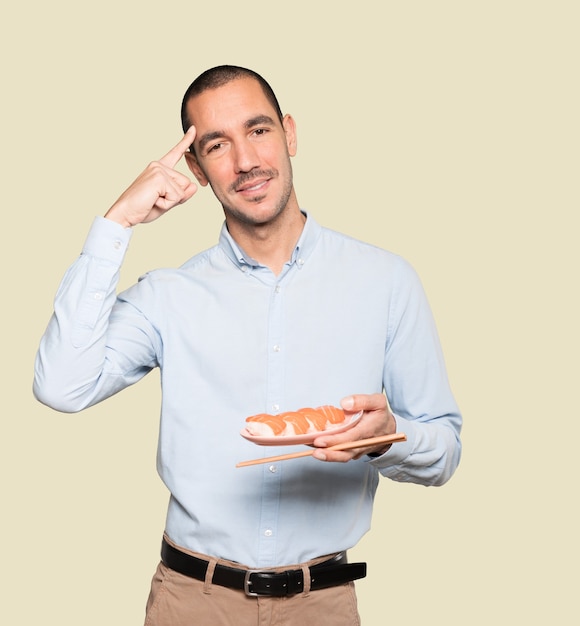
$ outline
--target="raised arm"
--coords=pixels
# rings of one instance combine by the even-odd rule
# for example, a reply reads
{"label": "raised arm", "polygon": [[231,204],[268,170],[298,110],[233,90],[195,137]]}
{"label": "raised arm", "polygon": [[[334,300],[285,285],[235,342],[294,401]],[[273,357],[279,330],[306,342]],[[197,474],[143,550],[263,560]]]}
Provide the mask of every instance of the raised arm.
{"label": "raised arm", "polygon": [[41,340],[36,359],[33,391],[38,400],[59,411],[76,412],[98,402],[135,382],[157,365],[158,344],[155,331],[140,311],[118,301],[116,292],[120,269],[132,232],[130,226],[152,221],[173,207],[186,201],[195,193],[197,186],[174,168],[193,141],[196,130],[192,127],[174,148],[158,161],[151,163],[110,208],[105,217],[96,218],[81,254],[67,272],[56,295],[53,314]]}

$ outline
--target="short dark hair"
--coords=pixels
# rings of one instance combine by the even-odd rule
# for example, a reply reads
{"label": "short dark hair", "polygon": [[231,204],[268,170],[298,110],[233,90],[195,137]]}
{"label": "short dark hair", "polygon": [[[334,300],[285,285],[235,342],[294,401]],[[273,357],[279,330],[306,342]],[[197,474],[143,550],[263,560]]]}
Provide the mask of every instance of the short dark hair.
{"label": "short dark hair", "polygon": [[189,100],[207,90],[220,87],[234,80],[248,77],[257,81],[260,85],[267,99],[271,103],[277,114],[281,123],[284,119],[277,99],[271,87],[265,79],[253,70],[237,66],[229,65],[222,65],[206,70],[193,81],[186,91],[183,98],[181,108],[181,121],[184,134],[191,124],[186,111]]}

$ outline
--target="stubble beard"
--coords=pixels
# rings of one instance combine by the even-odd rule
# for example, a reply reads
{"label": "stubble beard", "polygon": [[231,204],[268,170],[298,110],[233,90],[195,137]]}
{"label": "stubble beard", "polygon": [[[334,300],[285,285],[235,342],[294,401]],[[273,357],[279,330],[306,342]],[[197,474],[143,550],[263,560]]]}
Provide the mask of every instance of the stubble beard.
{"label": "stubble beard", "polygon": [[[289,174],[278,201],[272,209],[265,215],[257,215],[251,212],[242,210],[228,203],[221,201],[222,207],[226,217],[226,221],[230,219],[247,226],[261,226],[274,221],[282,214],[287,206],[293,190],[293,179],[291,166],[289,163]],[[231,187],[232,191],[238,186],[266,174],[273,179],[279,178],[279,172],[276,170],[262,170],[250,175],[241,176]],[[253,197],[250,202],[257,205],[264,200],[266,194]]]}

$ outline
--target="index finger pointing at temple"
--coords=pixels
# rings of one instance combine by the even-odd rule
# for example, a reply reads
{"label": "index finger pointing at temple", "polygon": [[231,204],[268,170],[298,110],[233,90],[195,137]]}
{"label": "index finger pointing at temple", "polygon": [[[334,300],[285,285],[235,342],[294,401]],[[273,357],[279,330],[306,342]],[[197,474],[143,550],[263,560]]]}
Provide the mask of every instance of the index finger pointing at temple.
{"label": "index finger pointing at temple", "polygon": [[174,168],[175,166],[187,151],[194,141],[196,130],[194,126],[191,126],[177,145],[172,148],[168,153],[158,161],[167,167]]}

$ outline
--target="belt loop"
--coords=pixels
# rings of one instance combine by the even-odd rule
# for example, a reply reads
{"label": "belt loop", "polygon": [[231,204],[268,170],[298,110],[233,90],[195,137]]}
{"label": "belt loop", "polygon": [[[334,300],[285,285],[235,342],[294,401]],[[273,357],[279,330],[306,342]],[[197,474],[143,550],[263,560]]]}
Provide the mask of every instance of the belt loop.
{"label": "belt loop", "polygon": [[212,581],[214,573],[217,563],[216,559],[211,558],[208,562],[208,565],[205,576],[203,591],[204,594],[211,594],[211,589]]}
{"label": "belt loop", "polygon": [[310,567],[305,564],[301,567],[303,575],[303,590],[302,597],[309,597],[311,588],[311,578]]}

